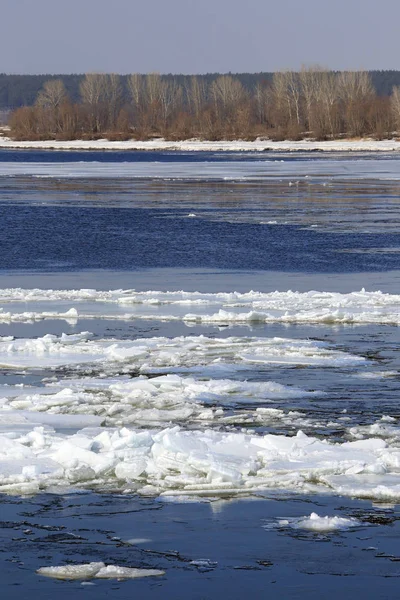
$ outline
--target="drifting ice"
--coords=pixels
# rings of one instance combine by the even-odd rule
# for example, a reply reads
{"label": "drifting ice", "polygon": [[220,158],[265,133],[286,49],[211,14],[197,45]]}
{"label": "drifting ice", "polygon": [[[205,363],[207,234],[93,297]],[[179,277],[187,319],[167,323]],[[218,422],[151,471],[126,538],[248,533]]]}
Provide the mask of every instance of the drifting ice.
{"label": "drifting ice", "polygon": [[314,512],[310,516],[298,518],[299,519],[280,520],[278,524],[282,527],[291,527],[295,529],[303,529],[318,532],[330,532],[347,529],[359,526],[360,522],[353,518],[348,518],[333,516],[334,517],[325,516],[323,517]]}
{"label": "drifting ice", "polygon": [[[0,313],[0,322],[25,322],[47,319],[64,319],[73,321],[79,318],[111,318],[124,320],[137,319],[182,320],[187,323],[199,322],[220,324],[243,323],[319,323],[366,324],[373,323],[400,324],[400,295],[386,294],[378,291],[374,292],[361,291],[344,294],[340,293],[311,291],[302,293],[289,291],[283,292],[214,293],[159,291],[138,292],[134,290],[99,291],[86,289],[78,290],[51,290],[11,288],[0,290],[0,301],[5,307]],[[28,308],[25,312],[7,311],[7,304],[18,305],[21,301]],[[52,311],[43,311],[43,303],[51,303]],[[79,304],[79,311],[76,307],[71,307],[71,302]],[[190,305],[190,312],[186,309]]]}
{"label": "drifting ice", "polygon": [[[55,376],[37,387],[2,386],[0,398],[0,493],[34,494],[42,490],[72,489],[111,489],[170,499],[261,494],[269,489],[337,493],[389,500],[400,499],[400,457],[397,429],[388,416],[384,422],[347,430],[348,439],[356,440],[334,444],[299,431],[292,437],[267,433],[263,435],[233,426],[265,427],[272,423],[290,425],[290,431],[313,427],[312,418],[269,405],[275,402],[321,397],[323,393],[267,380],[272,364],[346,369],[367,368],[371,362],[316,340],[305,339],[245,337],[209,338],[204,336],[156,337],[133,340],[99,339],[86,332],[69,335],[48,335],[35,339],[0,338],[0,365],[12,369],[51,369]],[[0,300],[12,310],[1,313],[0,320],[36,319],[55,314],[78,318],[157,318],[224,323],[259,320],[266,322],[399,323],[400,296],[371,292],[344,294],[311,292],[206,294],[179,292],[137,292],[128,289],[101,293],[95,290],[57,291],[9,289],[0,291]],[[29,313],[12,312],[21,301],[29,305]],[[79,311],[70,311],[70,302],[79,303]],[[261,373],[264,381],[246,381]],[[55,311],[42,311],[47,301]],[[310,518],[316,528],[321,522]]]}
{"label": "drifting ice", "polygon": [[88,564],[43,567],[38,569],[36,573],[52,578],[66,580],[76,580],[96,578],[101,579],[130,579],[164,575],[165,571],[153,569],[145,569],[131,568],[114,565],[106,565],[101,562],[86,563]]}
{"label": "drifting ice", "polygon": [[268,489],[288,489],[296,491],[327,491],[373,498],[400,499],[400,478],[398,473],[400,453],[396,446],[391,447],[383,440],[375,438],[336,444],[310,437],[299,431],[295,437],[269,434],[257,435],[211,431],[185,431],[178,427],[145,431],[128,429],[108,430],[101,428],[84,429],[71,436],[64,436],[38,426],[25,434],[4,434],[0,436],[1,492],[27,493],[62,486],[90,488],[106,487],[111,484],[117,489],[134,491],[140,494],[154,496],[230,496],[256,494]]}

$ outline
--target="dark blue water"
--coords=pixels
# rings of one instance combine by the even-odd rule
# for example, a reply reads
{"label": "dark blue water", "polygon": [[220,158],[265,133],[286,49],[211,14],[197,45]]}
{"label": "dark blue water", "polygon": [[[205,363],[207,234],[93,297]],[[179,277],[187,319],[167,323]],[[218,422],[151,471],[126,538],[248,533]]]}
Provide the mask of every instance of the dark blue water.
{"label": "dark blue water", "polygon": [[[54,163],[75,162],[96,162],[109,163],[132,162],[169,162],[173,163],[180,162],[222,162],[228,160],[236,161],[260,160],[260,153],[247,153],[239,154],[235,152],[225,152],[221,153],[211,152],[181,152],[177,151],[163,152],[147,151],[143,152],[139,151],[101,151],[79,151],[71,150],[67,151],[35,150],[8,150],[0,149],[0,162],[29,162],[33,163],[38,162]],[[296,155],[294,157],[289,160],[296,160]]]}
{"label": "dark blue water", "polygon": [[[321,160],[347,161],[349,157],[348,153],[326,153],[318,151],[298,152],[293,152],[289,154],[282,152],[259,151],[249,152],[225,151],[221,152],[211,151],[160,151],[112,150],[108,151],[98,150],[79,151],[75,150],[61,151],[24,149],[24,150],[0,149],[0,162],[41,162],[52,163],[75,162],[101,162],[105,163],[134,162],[169,162],[173,163],[180,162],[219,162],[230,161],[234,162],[268,160],[274,161],[278,160],[293,162],[314,161],[316,156]],[[363,154],[352,153],[355,159],[361,157],[367,160],[375,160],[377,155],[362,153]],[[381,161],[399,158],[392,154],[379,156]]]}
{"label": "dark blue water", "polygon": [[[0,205],[0,269],[46,269],[51,271],[93,269],[102,268],[107,269],[130,270],[153,267],[193,267],[252,270],[271,270],[320,273],[378,271],[400,269],[400,252],[389,252],[400,245],[400,233],[370,234],[354,233],[350,235],[326,233],[322,234],[295,226],[218,222],[202,219],[184,218],[188,212],[167,211],[123,208],[45,206]],[[361,248],[375,252],[342,252]],[[376,252],[380,248],[389,251]]]}
{"label": "dark blue water", "polygon": [[[7,557],[2,566],[7,583],[4,597],[8,600],[20,600],[31,594],[45,599],[78,597],[100,600],[111,598],[126,600],[132,598],[164,600],[202,600],[228,598],[232,600],[274,598],[341,599],[348,600],[358,597],[369,600],[397,598],[399,572],[398,561],[399,510],[387,508],[370,507],[368,502],[347,500],[346,510],[340,503],[340,499],[317,497],[308,502],[296,497],[287,497],[283,503],[272,499],[261,501],[226,502],[212,510],[208,504],[171,505],[159,502],[155,503],[130,497],[89,494],[61,497],[47,495],[32,499],[0,499],[3,520],[0,529],[3,551]],[[56,581],[37,576],[35,570],[47,560],[65,564],[93,561],[166,570],[165,577],[124,581],[95,581],[88,585],[73,581]],[[310,532],[294,532],[273,527],[267,531],[262,526],[272,525],[285,515],[301,515],[312,510],[363,517],[363,526],[353,531],[317,535]],[[125,541],[133,537],[147,538],[148,542],[131,545]]]}
{"label": "dark blue water", "polygon": [[[342,174],[350,172],[361,161],[358,155],[322,153],[294,154],[207,152],[62,152],[27,150],[0,150],[0,164],[45,162],[51,164],[71,164],[72,174],[74,161],[109,163],[133,162],[153,164],[158,162],[211,164],[226,161],[250,164],[266,160],[295,164],[298,176],[302,175],[306,163],[318,166],[322,162],[332,170],[332,179],[321,181],[303,178],[290,188],[287,181],[276,177],[263,181],[223,181],[224,166],[219,167],[220,181],[167,180],[148,177],[140,180],[133,178],[64,177],[25,175],[0,175],[0,270],[64,273],[97,270],[128,272],[147,269],[204,269],[252,273],[264,271],[300,275],[383,273],[400,269],[400,183],[395,179],[400,157],[393,155],[363,155],[362,160],[371,164],[371,179],[342,180]],[[379,181],[375,176],[390,159],[393,181]],[[362,285],[369,284],[361,277]]]}
{"label": "dark blue water", "polygon": [[[395,224],[400,218],[400,212],[397,201],[398,187],[396,183],[383,184],[365,180],[344,184],[340,180],[328,187],[309,186],[308,179],[294,189],[288,187],[287,181],[274,180],[261,183],[233,181],[218,182],[171,181],[87,178],[82,180],[20,176],[15,177],[1,176],[0,181],[0,270],[23,269],[58,271],[75,271],[85,269],[137,270],[151,267],[232,269],[237,270],[270,270],[311,273],[340,273],[386,271],[400,268],[400,233]],[[208,163],[276,160],[277,156],[269,153],[153,152],[68,152],[0,150],[0,162],[51,163],[91,162],[110,163]],[[319,155],[317,160],[341,165],[341,172],[348,172],[357,159],[349,159],[348,155]],[[316,154],[283,155],[282,161],[298,164],[300,177],[303,163],[315,161]],[[388,157],[368,155],[362,157],[371,161],[371,175]],[[331,226],[329,231],[313,230],[315,219],[319,226]],[[368,231],[359,231],[359,220],[369,223]],[[278,216],[278,224],[267,224]],[[186,218],[193,212],[199,218]]]}

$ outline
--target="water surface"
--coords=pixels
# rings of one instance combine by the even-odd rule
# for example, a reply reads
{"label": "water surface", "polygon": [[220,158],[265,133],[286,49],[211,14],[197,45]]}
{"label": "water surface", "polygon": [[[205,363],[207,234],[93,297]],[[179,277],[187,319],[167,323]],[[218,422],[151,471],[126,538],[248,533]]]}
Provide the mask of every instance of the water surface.
{"label": "water surface", "polygon": [[[395,156],[246,153],[144,153],[0,151],[0,264],[3,314],[0,335],[16,338],[1,343],[1,434],[14,449],[27,448],[31,454],[17,458],[2,454],[3,495],[1,528],[6,592],[8,598],[24,598],[27,592],[68,598],[72,592],[95,596],[201,598],[272,594],[293,597],[343,596],[392,597],[399,572],[397,551],[400,369],[398,328],[400,255],[399,222],[399,158]],[[254,485],[252,471],[232,475],[232,461],[211,455],[207,484],[194,468],[193,454],[182,449],[183,462],[165,453],[161,476],[116,477],[112,468],[94,479],[77,473],[78,463],[65,464],[60,475],[44,464],[61,443],[75,441],[77,431],[97,445],[97,429],[111,433],[124,429],[155,435],[177,426],[195,439],[207,430],[210,436],[249,436],[253,439],[299,439],[298,455],[279,456],[300,477],[282,475],[282,465],[271,459],[265,484]],[[165,578],[120,582],[54,582],[34,574],[42,566],[99,561],[109,564],[164,569]],[[355,527],[331,532],[313,532],[278,524],[312,514],[358,520]],[[302,430],[316,448],[321,441],[333,450],[360,441],[368,449],[324,464],[313,462],[297,431]],[[179,378],[128,403],[112,386],[143,381],[155,385],[164,376]],[[139,296],[129,302],[49,292],[50,290],[126,290]],[[299,291],[295,306],[291,295],[279,296],[273,309],[270,296],[219,298],[218,292],[247,294],[251,289],[263,293]],[[76,335],[87,330],[93,334],[86,342],[70,337],[60,351],[55,340],[49,351],[43,336]],[[308,291],[340,293],[326,300],[324,307],[312,305]],[[132,462],[132,448],[120,447],[118,461]],[[63,350],[66,362],[51,366],[48,359]],[[108,344],[116,345],[117,358],[102,354]],[[120,353],[140,344],[142,355]],[[236,354],[220,345],[229,342],[241,348]],[[72,394],[62,402],[57,392],[70,388]],[[237,317],[258,309],[264,317]],[[94,353],[94,363],[83,360],[87,349]],[[164,293],[181,290],[187,294],[179,298]],[[221,389],[221,380],[229,381],[229,393]],[[243,468],[243,456],[234,468]],[[295,317],[303,311],[307,321]]]}

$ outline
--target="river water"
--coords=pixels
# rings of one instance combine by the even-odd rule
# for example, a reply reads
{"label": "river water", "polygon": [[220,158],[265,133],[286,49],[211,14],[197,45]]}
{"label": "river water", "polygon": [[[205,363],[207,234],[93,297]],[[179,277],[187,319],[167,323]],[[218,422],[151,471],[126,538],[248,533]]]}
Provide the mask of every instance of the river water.
{"label": "river water", "polygon": [[[72,152],[0,151],[0,492],[3,576],[6,598],[23,598],[29,593],[66,598],[75,592],[90,597],[190,598],[257,597],[350,597],[357,592],[368,598],[393,597],[400,572],[397,546],[400,490],[399,365],[400,281],[400,160],[396,155],[338,154]],[[53,579],[35,573],[42,567],[95,563],[165,571],[164,575],[131,580],[82,577],[69,581]]]}

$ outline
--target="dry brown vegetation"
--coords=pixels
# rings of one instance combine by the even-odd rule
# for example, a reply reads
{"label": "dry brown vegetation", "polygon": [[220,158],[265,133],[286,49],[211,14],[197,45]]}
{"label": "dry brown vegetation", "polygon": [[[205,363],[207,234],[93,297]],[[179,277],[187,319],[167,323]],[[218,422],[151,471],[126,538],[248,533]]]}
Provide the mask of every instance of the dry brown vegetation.
{"label": "dry brown vegetation", "polygon": [[318,68],[308,68],[298,72],[287,71],[275,73],[271,84],[258,83],[252,91],[246,90],[238,79],[230,75],[221,75],[210,83],[195,75],[183,86],[173,79],[166,80],[156,73],[145,75],[133,74],[128,77],[127,90],[123,89],[120,77],[116,74],[87,73],[80,85],[81,102],[73,104],[69,99],[62,81],[53,79],[44,83],[34,106],[20,108],[12,113],[9,123],[12,138],[23,140],[57,139],[61,140],[106,138],[116,140],[134,138],[143,140],[159,136],[175,140],[195,138],[212,140],[229,139],[253,139],[264,136],[274,139],[298,139],[306,137],[321,139],[373,136],[381,139],[391,137],[394,130],[400,130],[400,87],[394,87],[391,97],[377,97],[367,72],[333,72]]}

